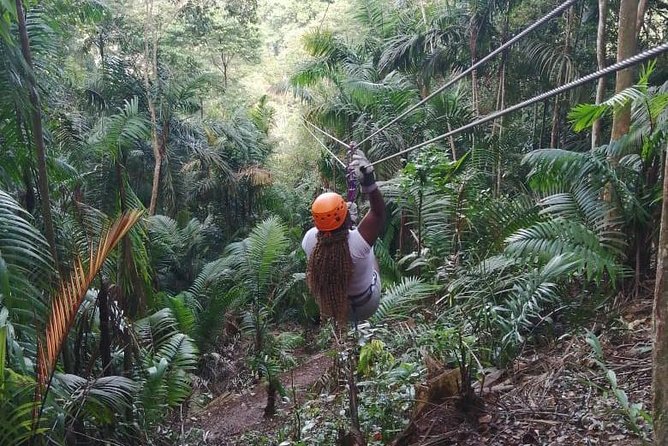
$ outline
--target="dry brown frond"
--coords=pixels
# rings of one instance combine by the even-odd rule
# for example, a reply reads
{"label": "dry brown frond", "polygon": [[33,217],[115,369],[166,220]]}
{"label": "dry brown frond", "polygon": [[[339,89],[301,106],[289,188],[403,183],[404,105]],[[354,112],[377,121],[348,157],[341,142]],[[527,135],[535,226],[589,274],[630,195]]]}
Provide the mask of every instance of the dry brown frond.
{"label": "dry brown frond", "polygon": [[248,179],[253,186],[269,186],[273,183],[271,172],[268,170],[258,166],[249,166],[237,172],[237,178],[243,178]]}
{"label": "dry brown frond", "polygon": [[117,243],[122,239],[138,220],[142,214],[142,211],[135,210],[126,213],[117,219],[114,223],[102,236],[96,250],[91,248],[87,270],[80,258],[75,260],[73,269],[69,278],[61,282],[58,292],[52,300],[51,311],[47,320],[44,341],[38,339],[37,381],[35,401],[39,403],[47,389],[48,383],[55,369],[61,349],[74,322],[77,311],[86,293],[95,277],[102,267],[104,262]]}

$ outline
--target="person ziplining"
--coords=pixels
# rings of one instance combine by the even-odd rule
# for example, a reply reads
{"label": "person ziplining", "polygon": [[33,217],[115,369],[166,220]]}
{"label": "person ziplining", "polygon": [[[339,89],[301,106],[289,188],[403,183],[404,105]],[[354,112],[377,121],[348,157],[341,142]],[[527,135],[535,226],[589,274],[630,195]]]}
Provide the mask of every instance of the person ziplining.
{"label": "person ziplining", "polygon": [[[302,245],[309,258],[307,280],[310,290],[316,297],[322,316],[335,318],[340,323],[352,316],[355,321],[368,318],[378,308],[380,284],[378,277],[378,268],[373,257],[372,246],[378,236],[385,217],[384,202],[377,188],[373,174],[373,166],[453,136],[533,104],[547,99],[606,75],[637,64],[668,51],[668,43],[664,43],[629,58],[509,107],[496,111],[455,129],[370,163],[364,155],[358,151],[352,162],[344,163],[312,132],[309,126],[348,150],[349,156],[355,149],[356,145],[346,143],[306,120],[302,124],[334,160],[350,173],[352,166],[362,181],[362,190],[369,194],[371,209],[362,221],[358,229],[353,229],[348,209],[344,198],[335,193],[322,194],[314,202],[312,208],[315,225],[305,236]],[[568,0],[437,89],[429,95],[362,139],[358,145],[364,144],[470,73],[575,3],[578,0]],[[348,180],[348,202],[353,202],[354,188]],[[373,277],[368,274],[370,261],[368,257],[372,258],[375,265]],[[365,191],[364,182],[374,185]],[[343,297],[350,297],[348,303]]]}
{"label": "person ziplining", "polygon": [[308,258],[307,275],[307,284],[316,299],[323,319],[332,318],[342,327],[349,320],[356,323],[369,318],[377,310],[380,300],[381,290],[379,267],[372,249],[383,227],[386,216],[384,199],[376,183],[374,170],[364,153],[358,150],[352,157],[349,167],[360,183],[362,193],[366,194],[369,201],[370,209],[356,227],[351,210],[355,208],[350,195],[348,203],[339,193],[327,192],[320,195],[314,200],[311,209],[314,225],[304,236],[302,246]]}
{"label": "person ziplining", "polygon": [[[342,304],[345,290],[347,296],[356,297],[358,281],[349,279],[358,275],[357,267],[364,264],[357,257],[360,252],[365,255],[365,249],[358,250],[360,239],[357,234],[366,234],[362,239],[369,248],[370,255],[373,256],[371,247],[377,238],[385,218],[384,202],[375,182],[373,167],[396,156],[400,156],[460,133],[535,103],[549,98],[606,75],[639,63],[668,51],[668,43],[664,43],[627,59],[556,88],[499,111],[495,112],[448,132],[370,163],[360,150],[356,153],[352,162],[348,165],[342,161],[308,129],[314,137],[343,168],[352,167],[362,182],[362,191],[369,194],[371,209],[360,224],[360,228],[351,231],[352,224],[346,202],[340,195],[333,193],[322,194],[314,201],[312,209],[315,225],[305,236],[302,245],[309,258],[307,281],[311,291],[316,297],[323,317],[333,317],[340,323],[344,322],[350,313],[348,307]],[[377,297],[364,297],[367,293],[363,293],[363,298],[371,302],[368,307],[356,309],[359,314],[352,312],[357,321],[366,319],[372,315],[378,307],[380,286],[373,288],[374,277],[378,280],[377,264],[367,289],[379,294]],[[355,146],[343,142],[306,120],[305,122],[349,150]],[[365,183],[372,185],[365,190]],[[354,289],[347,289],[351,283]],[[348,243],[348,247],[343,242],[344,238]],[[336,249],[339,253],[337,257],[334,253]],[[337,302],[338,308],[332,305]]]}

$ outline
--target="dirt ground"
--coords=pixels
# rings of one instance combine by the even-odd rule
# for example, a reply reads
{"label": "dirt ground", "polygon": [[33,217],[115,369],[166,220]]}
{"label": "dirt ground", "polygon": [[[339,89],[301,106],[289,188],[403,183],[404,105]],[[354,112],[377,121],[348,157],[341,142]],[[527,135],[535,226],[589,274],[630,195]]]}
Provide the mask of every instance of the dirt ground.
{"label": "dirt ground", "polygon": [[[209,432],[211,444],[228,445],[237,437],[244,432],[255,430],[261,427],[263,431],[271,430],[271,426],[277,426],[286,420],[278,416],[270,420],[264,418],[264,408],[266,404],[266,392],[263,386],[259,385],[240,395],[225,393],[210,402],[203,411],[194,415],[194,421],[203,429]],[[277,404],[279,409],[288,409],[294,405],[293,397],[293,390],[296,395],[298,404],[302,402],[302,398],[307,390],[321,378],[332,365],[332,359],[323,353],[319,353],[309,358],[291,372],[283,374],[281,381],[291,399],[288,403],[282,402]]]}
{"label": "dirt ground", "polygon": [[[582,334],[575,336],[568,334],[537,350],[524,352],[508,370],[488,370],[483,389],[477,384],[477,393],[483,403],[472,409],[463,409],[457,396],[432,404],[412,421],[404,433],[395,439],[393,446],[478,445],[503,446],[544,445],[549,446],[610,445],[633,446],[643,444],[642,439],[652,441],[645,422],[639,421],[640,431],[634,433],[617,395],[612,390],[610,379],[594,358],[593,350]],[[619,305],[613,324],[608,323],[606,329],[599,323],[590,324],[590,330],[599,337],[603,351],[605,368],[614,372],[619,390],[625,393],[630,405],[640,403],[644,411],[651,414],[651,298],[646,298]],[[229,445],[242,433],[250,431],[269,431],[290,422],[289,413],[294,401],[278,404],[285,414],[269,421],[262,418],[266,395],[264,388],[258,386],[241,395],[224,394],[214,400],[194,418],[196,424],[210,433],[210,444]],[[292,372],[284,374],[282,381],[292,399],[293,380],[298,403],[302,402],[307,390],[323,376],[332,364],[332,359],[321,353],[310,357]]]}
{"label": "dirt ground", "polygon": [[[511,445],[609,445],[632,446],[644,444],[641,438],[652,441],[645,422],[639,421],[641,431],[635,434],[623,414],[620,402],[613,392],[607,375],[593,359],[592,349],[583,336],[565,336],[547,348],[523,354],[508,371],[490,371],[483,391],[484,409],[465,414],[458,408],[457,399],[453,398],[427,410],[408,427],[405,437],[395,445],[472,445],[506,446]],[[614,371],[619,389],[624,391],[630,404],[641,403],[643,410],[651,414],[651,298],[623,305],[612,329],[599,333],[600,327],[593,323],[592,331],[598,335],[602,345],[607,369]]]}

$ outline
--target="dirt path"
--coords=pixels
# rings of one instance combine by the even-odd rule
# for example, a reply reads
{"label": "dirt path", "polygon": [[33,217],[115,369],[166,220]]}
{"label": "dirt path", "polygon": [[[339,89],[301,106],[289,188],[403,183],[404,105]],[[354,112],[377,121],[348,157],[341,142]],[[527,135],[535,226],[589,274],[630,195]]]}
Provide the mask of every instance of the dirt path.
{"label": "dirt path", "polygon": [[[280,420],[269,421],[263,418],[263,413],[266,402],[266,392],[263,386],[258,385],[249,391],[241,395],[226,393],[211,401],[196,417],[201,428],[208,431],[214,444],[228,444],[230,440],[250,430],[259,430],[258,426],[262,424],[263,429],[270,428],[280,422]],[[332,359],[322,352],[313,356],[292,371],[284,374],[281,380],[290,396],[292,391],[292,380],[294,376],[294,385],[298,401],[302,401],[304,396],[315,383],[325,374],[332,364]],[[292,407],[294,401],[288,403],[277,402],[277,409]]]}

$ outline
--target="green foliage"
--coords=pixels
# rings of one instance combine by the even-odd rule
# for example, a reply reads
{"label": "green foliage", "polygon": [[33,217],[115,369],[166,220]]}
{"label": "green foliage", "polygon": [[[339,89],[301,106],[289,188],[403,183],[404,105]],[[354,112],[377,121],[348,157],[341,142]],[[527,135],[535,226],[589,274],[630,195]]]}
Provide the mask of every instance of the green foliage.
{"label": "green foliage", "polygon": [[373,317],[375,321],[388,320],[406,318],[415,307],[422,301],[435,294],[440,287],[429,284],[427,284],[418,278],[404,278],[401,282],[386,289],[384,293],[379,307]]}
{"label": "green foliage", "polygon": [[[54,275],[54,269],[48,245],[42,235],[32,223],[29,214],[9,195],[0,189],[0,248],[0,311],[6,306],[10,311],[10,320],[27,328],[35,314],[44,317],[45,313],[45,306],[38,286],[46,286]],[[13,342],[13,334],[9,335],[10,342]]]}
{"label": "green foliage", "polygon": [[[575,131],[579,132],[585,129],[591,128],[594,122],[605,115],[621,108],[632,102],[643,102],[647,96],[649,79],[656,67],[656,61],[652,61],[643,67],[638,82],[635,86],[621,91],[600,104],[579,104],[570,111],[568,117],[572,124]],[[663,94],[652,98],[651,102],[647,105],[650,111],[650,115],[655,119],[664,110],[668,104],[668,95]]]}
{"label": "green foliage", "polygon": [[359,374],[366,378],[371,377],[374,363],[382,362],[385,363],[394,363],[393,355],[385,350],[385,345],[381,340],[375,339],[361,347],[358,361],[357,372]]}
{"label": "green foliage", "polygon": [[54,385],[64,400],[61,404],[64,412],[68,413],[69,417],[78,418],[80,412],[95,425],[102,426],[113,424],[117,415],[131,409],[138,387],[132,380],[119,376],[106,376],[91,380],[72,374],[55,374],[54,379]]}
{"label": "green foliage", "polygon": [[[252,346],[249,364],[270,389],[282,391],[278,376],[294,363],[292,353],[304,340],[285,332],[280,324],[314,320],[315,306],[304,285],[305,257],[297,245],[310,221],[308,205],[321,186],[342,191],[344,171],[327,159],[303,155],[317,146],[288,127],[298,112],[344,141],[360,141],[554,6],[548,2],[463,1],[459,2],[365,0],[361,2],[295,1],[155,2],[150,21],[141,3],[49,1],[25,4],[34,69],[30,70],[22,55],[17,32],[15,2],[0,0],[0,347],[0,444],[29,442],[37,342],[57,275],[68,273],[73,258],[88,250],[96,233],[123,210],[147,207],[152,193],[155,142],[162,156],[157,212],[130,233],[93,282],[69,335],[54,383],[36,434],[48,433],[50,442],[101,441],[128,443],[185,442],[181,435],[156,435],[157,429],[190,394],[201,351],[225,349],[232,331],[240,328]],[[581,104],[568,114],[574,133],[553,106],[566,108],[592,95],[588,87],[423,149],[376,166],[389,213],[386,230],[374,247],[385,285],[381,305],[372,323],[381,337],[362,348],[360,416],[365,432],[381,435],[385,443],[405,425],[413,398],[413,385],[422,378],[421,355],[426,353],[472,378],[483,365],[508,363],[524,345],[550,332],[550,324],[592,296],[612,293],[634,270],[644,280],[653,260],[645,248],[652,245],[661,198],[660,183],[668,117],[668,85],[650,86],[666,76],[661,60],[644,68],[636,85],[597,105]],[[361,146],[371,160],[380,159],[595,68],[593,14],[588,6],[573,9],[571,20],[554,20],[529,40],[476,71],[476,77],[453,86]],[[44,123],[48,174],[60,264],[55,266],[41,232],[43,225],[31,119],[34,111]],[[304,407],[301,443],[331,444],[345,424],[333,394]],[[627,137],[591,151],[584,131],[599,117],[606,129],[611,112],[630,104],[633,126]],[[619,388],[615,374],[605,372],[614,393],[633,428],[644,414]],[[285,74],[299,104],[263,88]],[[110,284],[106,317],[97,301],[100,280]],[[30,108],[28,80],[35,81],[42,103],[40,111]],[[540,150],[552,126],[563,150]],[[273,152],[291,170],[287,175],[271,170]],[[659,5],[649,3],[657,29],[665,28]],[[408,320],[406,327],[389,332],[381,323]],[[653,34],[643,30],[639,47],[650,46]],[[288,47],[302,35],[303,53]],[[155,30],[155,54],[146,54]]]}
{"label": "green foliage", "polygon": [[148,427],[159,421],[167,409],[175,406],[183,401],[191,392],[191,380],[190,373],[194,371],[198,361],[198,350],[194,342],[191,338],[177,330],[178,324],[171,311],[166,308],[134,323],[134,330],[142,363],[142,370],[137,378],[141,384],[141,406],[142,421]]}
{"label": "green foliage", "polygon": [[618,252],[606,250],[606,246],[602,246],[596,234],[589,230],[582,224],[559,218],[550,221],[538,223],[532,227],[520,230],[506,240],[507,244],[506,252],[511,255],[541,261],[546,261],[564,255],[573,255],[573,265],[579,264],[588,280],[595,278],[599,280],[607,273],[613,280],[619,275],[620,267],[615,256]]}
{"label": "green foliage", "polygon": [[585,340],[592,349],[594,354],[593,360],[605,375],[611,390],[619,405],[619,411],[624,417],[626,424],[634,433],[637,436],[645,441],[647,440],[647,430],[652,424],[652,415],[644,409],[642,403],[631,403],[625,391],[619,386],[616,373],[606,365],[604,352],[599,339],[593,332],[588,331]]}
{"label": "green foliage", "polygon": [[0,409],[0,441],[4,444],[13,444],[17,445],[26,444],[35,433],[41,434],[46,429],[40,424],[34,427],[32,417],[33,411],[37,409],[37,405],[31,397],[34,390],[34,381],[27,377],[13,372],[10,368],[5,367],[7,356],[7,309],[3,307],[0,311]]}

